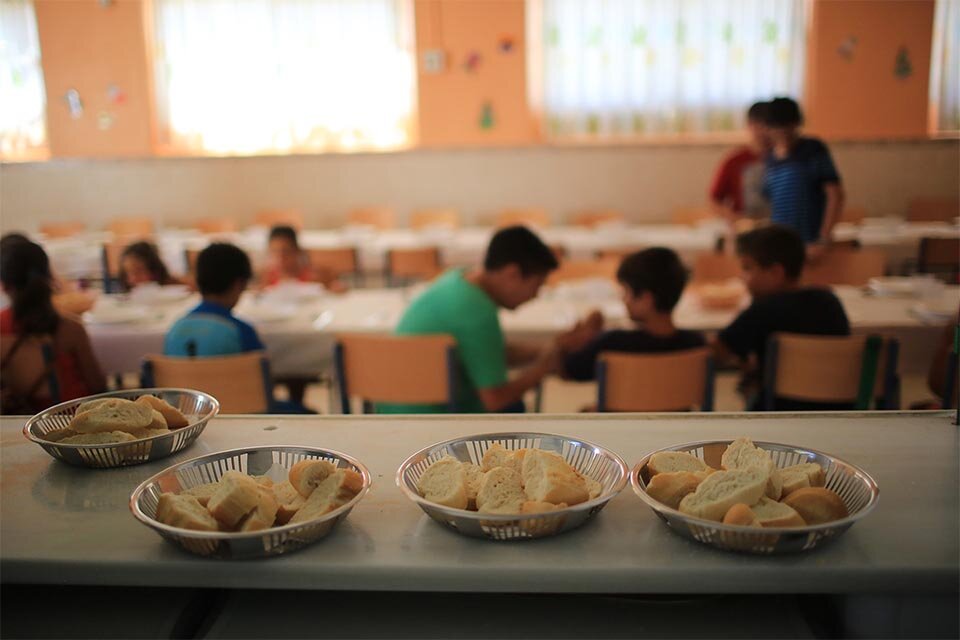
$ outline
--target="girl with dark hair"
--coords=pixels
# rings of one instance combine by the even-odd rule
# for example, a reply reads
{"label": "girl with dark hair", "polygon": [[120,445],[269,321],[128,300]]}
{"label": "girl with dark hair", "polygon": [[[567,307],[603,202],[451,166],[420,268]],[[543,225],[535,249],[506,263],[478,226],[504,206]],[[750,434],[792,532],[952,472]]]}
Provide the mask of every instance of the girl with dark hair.
{"label": "girl with dark hair", "polygon": [[126,247],[121,254],[119,269],[119,280],[124,291],[128,291],[140,284],[155,283],[160,285],[183,284],[182,282],[171,275],[162,260],[157,249],[153,244],[143,241],[139,241]]}
{"label": "girl with dark hair", "polygon": [[[0,281],[12,304],[0,313],[0,336],[2,352],[3,412],[8,412],[13,406],[38,411],[52,404],[51,391],[46,383],[49,377],[48,363],[56,376],[59,389],[59,402],[105,391],[106,386],[104,376],[93,353],[89,338],[82,324],[76,318],[58,313],[53,303],[53,285],[48,257],[39,245],[28,241],[5,244],[0,255]],[[46,363],[38,356],[44,344],[49,346],[54,362]]]}

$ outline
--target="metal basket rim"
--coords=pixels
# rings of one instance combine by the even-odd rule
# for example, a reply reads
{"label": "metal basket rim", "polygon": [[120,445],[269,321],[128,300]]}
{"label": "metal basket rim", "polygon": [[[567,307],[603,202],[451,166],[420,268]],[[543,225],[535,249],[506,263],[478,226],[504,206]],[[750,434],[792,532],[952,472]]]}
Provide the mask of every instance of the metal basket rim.
{"label": "metal basket rim", "polygon": [[[117,449],[131,446],[138,443],[174,437],[178,432],[205,424],[219,414],[220,404],[216,398],[204,392],[192,389],[169,387],[153,387],[110,391],[63,402],[48,408],[30,417],[25,424],[22,430],[23,435],[29,440],[41,446],[55,446],[78,450],[94,449]],[[35,425],[49,416],[72,406],[81,404],[85,402],[103,398],[119,397],[135,394],[145,395],[154,392],[179,392],[189,395],[201,397],[210,401],[212,405],[211,410],[197,421],[184,427],[170,429],[171,433],[147,437],[125,442],[97,444],[78,444],[62,443],[46,440],[33,434],[32,430]]]}
{"label": "metal basket rim", "polygon": [[[128,505],[133,516],[144,525],[183,537],[211,540],[233,540],[256,539],[268,534],[288,533],[317,525],[338,518],[341,514],[350,511],[366,494],[372,485],[372,476],[368,468],[356,458],[335,450],[289,444],[290,445],[267,445],[230,449],[195,457],[172,465],[146,479],[135,488],[130,497]],[[334,510],[318,518],[301,523],[284,525],[251,532],[211,532],[186,529],[170,526],[147,516],[139,507],[139,499],[148,485],[156,481],[161,477],[197,461],[216,458],[229,454],[235,455],[257,451],[277,451],[283,449],[293,449],[323,454],[330,454],[349,462],[359,469],[363,480],[363,486],[360,492],[348,502]]]}
{"label": "metal basket rim", "polygon": [[[630,469],[619,455],[611,450],[591,442],[573,437],[540,432],[504,432],[502,433],[487,433],[461,437],[439,442],[425,447],[406,458],[396,472],[395,481],[399,489],[410,499],[422,508],[427,507],[434,509],[448,516],[495,523],[534,520],[549,517],[557,517],[588,510],[596,506],[604,504],[618,495],[626,486]],[[407,487],[403,477],[408,468],[413,464],[413,459],[434,448],[475,439],[506,440],[520,439],[533,436],[560,438],[602,451],[610,456],[620,469],[622,476],[609,493],[588,501],[547,513],[521,514],[489,514],[443,506],[427,500]]]}
{"label": "metal basket rim", "polygon": [[879,501],[879,487],[871,475],[857,465],[819,450],[781,443],[765,441],[753,441],[756,446],[767,445],[817,454],[850,467],[861,476],[870,490],[870,500],[861,510],[842,519],[820,524],[801,527],[765,527],[761,529],[742,525],[732,525],[692,516],[667,506],[654,499],[639,485],[638,474],[654,454],[666,451],[675,451],[717,444],[730,444],[734,440],[702,440],[664,447],[647,453],[641,459],[631,470],[630,483],[634,493],[658,514],[666,514],[690,524],[701,526],[709,526],[718,530],[733,533],[751,532],[758,535],[775,534],[806,534],[849,526],[866,516],[874,509]]}

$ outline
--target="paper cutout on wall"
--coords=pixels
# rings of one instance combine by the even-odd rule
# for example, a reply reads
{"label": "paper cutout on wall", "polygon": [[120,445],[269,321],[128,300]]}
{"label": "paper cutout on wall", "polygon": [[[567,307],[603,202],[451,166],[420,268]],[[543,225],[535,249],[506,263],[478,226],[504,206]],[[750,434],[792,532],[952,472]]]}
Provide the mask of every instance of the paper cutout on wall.
{"label": "paper cutout on wall", "polygon": [[115,115],[109,112],[101,111],[98,115],[97,124],[99,130],[104,131],[111,129],[115,122]]}
{"label": "paper cutout on wall", "polygon": [[126,94],[115,84],[109,84],[107,90],[107,98],[110,103],[116,105],[123,105],[126,101]]}
{"label": "paper cutout on wall", "polygon": [[489,101],[482,104],[479,121],[479,125],[482,130],[489,130],[493,128],[495,124],[495,118],[492,104]]}
{"label": "paper cutout on wall", "polygon": [[427,74],[437,74],[442,72],[445,66],[445,55],[443,50],[437,49],[429,49],[422,52],[423,72]]}
{"label": "paper cutout on wall", "polygon": [[470,73],[476,72],[480,65],[482,60],[480,53],[476,51],[470,51],[464,61],[463,66],[464,70]]}
{"label": "paper cutout on wall", "polygon": [[909,78],[912,74],[913,70],[908,49],[901,45],[896,55],[894,67],[894,75],[901,79]]}
{"label": "paper cutout on wall", "polygon": [[510,36],[502,36],[498,42],[498,48],[501,53],[508,54],[512,52],[514,48],[515,43],[514,39]]}
{"label": "paper cutout on wall", "polygon": [[75,89],[71,88],[64,94],[63,99],[67,105],[71,118],[78,119],[83,116],[83,104],[79,92]]}
{"label": "paper cutout on wall", "polygon": [[857,37],[853,36],[849,36],[844,39],[838,47],[837,51],[839,55],[847,61],[851,61],[854,57],[855,52],[858,41]]}

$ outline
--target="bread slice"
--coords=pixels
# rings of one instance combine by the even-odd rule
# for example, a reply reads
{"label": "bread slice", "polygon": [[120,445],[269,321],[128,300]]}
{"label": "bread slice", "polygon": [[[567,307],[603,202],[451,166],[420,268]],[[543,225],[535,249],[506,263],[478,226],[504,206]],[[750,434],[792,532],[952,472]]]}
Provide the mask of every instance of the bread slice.
{"label": "bread slice", "polygon": [[156,511],[156,519],[160,522],[174,527],[199,531],[218,531],[218,523],[208,511],[195,497],[183,494],[163,493],[159,498]]}
{"label": "bread slice", "polygon": [[241,532],[247,532],[263,530],[273,527],[278,509],[278,504],[270,488],[262,485],[258,485],[259,498],[257,505],[241,522],[238,530]]}
{"label": "bread slice", "polygon": [[768,452],[756,447],[748,437],[740,437],[731,443],[722,455],[721,462],[723,468],[728,470],[755,467],[763,469],[768,475],[768,482],[764,493],[773,500],[779,500],[782,492],[782,479],[779,471]]}
{"label": "bread slice", "polygon": [[126,442],[130,442],[136,440],[135,436],[124,431],[111,431],[107,432],[86,433],[65,437],[58,441],[62,444],[87,445],[93,445],[112,444]]}
{"label": "bread slice", "polygon": [[162,413],[154,409],[152,412],[153,419],[148,429],[153,430],[167,430],[168,428],[167,422]]}
{"label": "bread slice", "polygon": [[272,487],[274,483],[272,479],[268,476],[264,475],[257,475],[255,476],[250,476],[260,485],[266,487]]}
{"label": "bread slice", "polygon": [[53,430],[41,436],[45,440],[51,442],[59,442],[66,438],[78,435],[77,432],[69,428],[59,429]]}
{"label": "bread slice", "polygon": [[521,504],[520,509],[520,514],[527,514],[546,513],[563,509],[569,506],[565,503],[555,504],[546,502],[530,501],[526,501]]}
{"label": "bread slice", "polygon": [[576,471],[577,474],[584,482],[588,492],[588,500],[593,500],[599,497],[603,494],[603,487],[601,483],[591,477]]}
{"label": "bread slice", "polygon": [[766,471],[755,467],[714,472],[702,481],[693,493],[683,498],[679,505],[679,510],[692,516],[719,522],[733,505],[740,503],[747,504],[755,504],[764,494],[768,479]]}
{"label": "bread slice", "polygon": [[497,467],[504,466],[511,468],[520,473],[522,472],[522,465],[527,449],[508,450],[499,443],[494,443],[488,449],[481,460],[481,470],[485,472]]}
{"label": "bread slice", "polygon": [[651,477],[659,473],[683,471],[688,472],[711,473],[715,470],[709,466],[702,460],[687,452],[663,451],[653,454],[647,464],[647,469]]}
{"label": "bread slice", "polygon": [[188,495],[196,498],[205,508],[208,504],[210,499],[217,491],[220,487],[220,483],[214,482],[212,483],[207,483],[195,486],[182,491],[180,495]]}
{"label": "bread slice", "polygon": [[499,466],[493,468],[485,474],[479,488],[476,501],[478,511],[482,513],[501,514],[519,514],[523,505],[527,500],[523,487],[520,474],[511,468],[504,466]]}
{"label": "bread slice", "polygon": [[802,463],[781,469],[780,470],[781,477],[783,481],[782,492],[782,498],[799,489],[810,487],[822,487],[825,482],[825,475],[823,469],[819,464],[813,463]]}
{"label": "bread slice", "polygon": [[336,471],[337,467],[332,463],[326,460],[312,459],[305,459],[293,465],[290,470],[288,476],[291,485],[304,497],[308,497],[317,486]]}
{"label": "bread slice", "polygon": [[804,519],[791,507],[785,504],[770,499],[764,495],[759,502],[751,506],[751,509],[763,527],[801,527],[806,525]]}
{"label": "bread slice", "polygon": [[839,495],[833,491],[822,487],[811,487],[796,490],[792,492],[783,500],[783,504],[793,508],[808,525],[815,525],[830,522],[844,518],[849,515],[848,510]]}
{"label": "bread slice", "polygon": [[286,524],[293,516],[304,504],[306,500],[291,484],[288,480],[281,483],[275,483],[272,487],[273,494],[278,504],[278,509],[276,515],[276,523],[280,525]]}
{"label": "bread slice", "polygon": [[363,489],[363,477],[358,473],[349,469],[339,469],[316,487],[304,504],[289,520],[289,524],[303,523],[321,517],[342,506],[354,498]]}
{"label": "bread slice", "polygon": [[133,430],[128,433],[136,439],[142,439],[156,436],[167,435],[173,432],[165,427],[161,429],[152,429],[152,428]]}
{"label": "bread slice", "polygon": [[121,400],[119,404],[123,404],[123,402],[128,402],[127,400],[119,398],[101,398],[99,399],[89,400],[82,403],[78,406],[75,415],[89,411],[99,407],[113,404],[117,404],[116,401]]}
{"label": "bread slice", "polygon": [[150,407],[127,400],[113,398],[99,404],[94,408],[75,415],[70,423],[70,427],[80,433],[94,433],[112,431],[128,431],[150,428],[154,418],[153,411]]}
{"label": "bread slice", "polygon": [[660,473],[652,477],[646,488],[647,494],[659,502],[673,509],[677,509],[682,499],[688,495],[694,492],[707,475],[702,473],[694,473],[682,471]]}
{"label": "bread slice", "polygon": [[747,504],[739,503],[732,506],[727,512],[722,520],[723,524],[752,527],[762,527],[760,520]]}
{"label": "bread slice", "polygon": [[461,462],[450,456],[445,456],[428,467],[421,476],[418,482],[418,490],[421,496],[427,500],[445,506],[460,509],[466,509],[468,504],[468,494],[466,472]]}
{"label": "bread slice", "polygon": [[220,480],[218,489],[209,499],[207,507],[212,515],[221,523],[230,528],[236,527],[245,516],[258,506],[260,498],[259,485],[249,476],[236,471],[226,471]]}
{"label": "bread slice", "polygon": [[476,500],[480,485],[483,479],[484,474],[480,467],[474,464],[466,462],[462,464],[465,476],[465,486],[467,498],[467,509],[476,510]]}
{"label": "bread slice", "polygon": [[563,503],[574,505],[589,500],[589,492],[584,478],[566,462],[564,458],[555,452],[533,449],[526,453],[523,462],[522,480],[524,489],[529,500],[558,504]]}
{"label": "bread slice", "polygon": [[144,404],[159,412],[163,417],[168,428],[175,429],[185,427],[189,425],[189,421],[184,414],[175,407],[158,397],[150,395],[144,395],[139,397],[135,402]]}

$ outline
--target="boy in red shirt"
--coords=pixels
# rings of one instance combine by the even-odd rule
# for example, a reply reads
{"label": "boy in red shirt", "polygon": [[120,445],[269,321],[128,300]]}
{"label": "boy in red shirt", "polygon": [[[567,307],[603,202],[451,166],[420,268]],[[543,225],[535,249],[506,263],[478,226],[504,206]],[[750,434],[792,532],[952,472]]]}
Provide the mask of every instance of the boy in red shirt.
{"label": "boy in red shirt", "polygon": [[762,194],[763,184],[763,159],[770,149],[770,143],[765,124],[769,102],[757,102],[750,107],[747,114],[747,127],[750,138],[749,143],[729,153],[718,169],[712,183],[709,195],[714,211],[721,217],[731,223],[743,216],[760,217],[767,213],[767,204]]}

